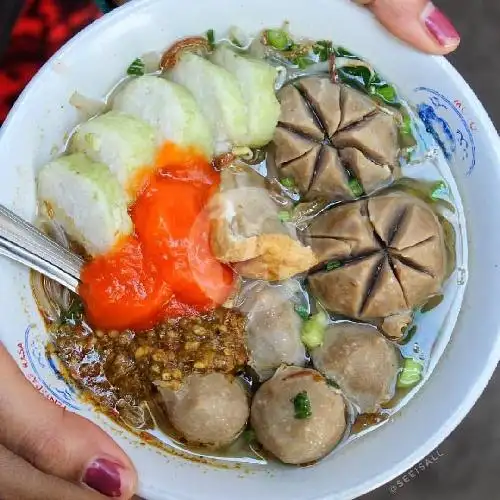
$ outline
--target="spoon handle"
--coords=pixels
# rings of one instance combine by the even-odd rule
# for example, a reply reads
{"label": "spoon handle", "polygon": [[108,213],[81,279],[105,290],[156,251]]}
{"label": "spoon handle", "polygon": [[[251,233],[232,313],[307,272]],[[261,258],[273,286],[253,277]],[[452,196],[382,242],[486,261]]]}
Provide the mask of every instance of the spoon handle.
{"label": "spoon handle", "polygon": [[83,264],[83,259],[63,247],[44,234],[34,226],[30,224],[0,204],[0,254],[10,258],[31,268],[55,280],[74,291],[77,290],[80,275]]}

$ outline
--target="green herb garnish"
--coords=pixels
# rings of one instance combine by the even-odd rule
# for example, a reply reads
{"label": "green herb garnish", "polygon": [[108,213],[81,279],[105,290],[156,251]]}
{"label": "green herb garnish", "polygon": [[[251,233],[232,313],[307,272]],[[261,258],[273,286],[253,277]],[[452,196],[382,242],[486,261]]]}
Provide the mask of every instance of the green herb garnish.
{"label": "green herb garnish", "polygon": [[342,263],[339,261],[329,261],[326,266],[326,270],[329,271],[342,267]]}
{"label": "green herb garnish", "polygon": [[301,340],[308,349],[313,349],[322,345],[326,328],[328,324],[328,317],[325,312],[321,311],[312,316],[303,323],[301,331]]}
{"label": "green herb garnish", "polygon": [[145,63],[140,58],[136,58],[127,69],[127,74],[131,76],[140,76],[144,75],[145,71]]}
{"label": "green herb garnish", "polygon": [[379,75],[366,65],[348,65],[337,68],[336,72],[341,82],[348,84],[371,95],[386,104],[397,107],[401,106],[398,95],[394,86],[381,79]]}
{"label": "green herb garnish", "polygon": [[291,214],[289,211],[283,210],[278,212],[278,215],[282,223],[283,222],[289,222],[291,219]]}
{"label": "green herb garnish", "polygon": [[359,61],[359,57],[349,51],[343,47],[339,46],[334,48],[333,51],[336,56],[339,57],[354,59],[358,59]]}
{"label": "green herb garnish", "polygon": [[230,41],[233,45],[239,48],[243,48],[243,44],[234,36],[231,36]]}
{"label": "green herb garnish", "polygon": [[407,358],[404,360],[403,369],[399,375],[397,383],[397,387],[404,389],[413,387],[419,383],[422,377],[423,365],[419,362],[411,358]]}
{"label": "green herb garnish", "polygon": [[83,304],[80,300],[74,299],[67,310],[61,312],[60,319],[61,324],[69,324],[74,325],[82,322],[84,309]]}
{"label": "green herb garnish", "polygon": [[358,198],[364,194],[364,190],[361,184],[357,179],[353,178],[351,178],[348,182],[349,187],[354,197]]}
{"label": "green herb garnish", "polygon": [[390,105],[394,105],[399,104],[399,100],[395,89],[392,85],[385,83],[379,85],[371,83],[373,84],[370,87],[370,93],[379,98],[386,103]]}
{"label": "green herb garnish", "polygon": [[333,45],[331,41],[323,40],[318,40],[313,46],[313,51],[318,57],[320,62],[324,62],[328,60],[333,53]]}
{"label": "green herb garnish", "polygon": [[290,61],[301,69],[305,69],[309,66],[315,63],[315,61],[310,58],[306,56],[299,56]]}
{"label": "green herb garnish", "polygon": [[309,317],[309,311],[307,307],[302,305],[295,305],[295,308],[294,306],[295,311],[303,320],[307,320]]}
{"label": "green herb garnish", "polygon": [[215,33],[213,29],[209,29],[206,33],[206,37],[211,50],[213,50],[215,47]]}
{"label": "green herb garnish", "polygon": [[296,419],[309,419],[312,415],[312,410],[310,401],[308,396],[307,391],[302,391],[295,396],[291,401],[293,402],[295,414],[294,415]]}
{"label": "green herb garnish", "polygon": [[334,380],[327,378],[326,381],[327,385],[328,385],[336,389],[340,389],[340,387]]}
{"label": "green herb garnish", "polygon": [[372,73],[370,69],[365,66],[344,66],[337,69],[337,74],[340,79],[344,83],[349,84],[362,90],[367,92],[372,82]]}
{"label": "green herb garnish", "polygon": [[401,135],[406,136],[411,135],[413,138],[412,126],[412,122],[411,118],[408,114],[404,114],[401,126],[400,127],[399,131]]}
{"label": "green herb garnish", "polygon": [[280,180],[281,184],[285,187],[291,189],[295,186],[295,182],[293,178],[291,177],[286,177]]}
{"label": "green herb garnish", "polygon": [[412,160],[413,155],[416,149],[414,145],[413,147],[407,147],[405,150],[404,156],[404,160],[408,163],[410,163]]}
{"label": "green herb garnish", "polygon": [[439,200],[445,197],[447,197],[448,193],[448,189],[446,183],[443,181],[438,181],[432,186],[431,193],[431,199],[435,201]]}
{"label": "green herb garnish", "polygon": [[417,325],[412,325],[404,328],[402,333],[403,333],[404,337],[403,342],[400,343],[404,345],[405,345],[409,343],[416,333],[418,328],[417,329]]}
{"label": "green herb garnish", "polygon": [[246,429],[242,434],[244,440],[245,440],[247,444],[251,444],[257,441],[256,434],[254,430],[252,429]]}
{"label": "green herb garnish", "polygon": [[281,29],[267,29],[264,33],[266,43],[276,49],[280,51],[290,50],[292,42],[287,32]]}
{"label": "green herb garnish", "polygon": [[411,153],[416,145],[416,141],[413,134],[412,125],[412,120],[410,116],[407,112],[402,112],[402,120],[401,124],[399,128],[399,138],[401,147],[406,148],[408,156],[407,161],[411,160]]}

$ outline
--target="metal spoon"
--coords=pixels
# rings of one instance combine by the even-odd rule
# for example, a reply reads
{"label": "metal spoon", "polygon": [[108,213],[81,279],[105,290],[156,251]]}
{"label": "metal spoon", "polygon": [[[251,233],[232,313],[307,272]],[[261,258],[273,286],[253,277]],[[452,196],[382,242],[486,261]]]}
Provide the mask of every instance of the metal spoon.
{"label": "metal spoon", "polygon": [[29,267],[60,283],[71,290],[76,292],[80,281],[80,274],[84,262],[82,258],[71,252],[48,237],[35,227],[18,216],[4,206],[0,204],[0,254]]}

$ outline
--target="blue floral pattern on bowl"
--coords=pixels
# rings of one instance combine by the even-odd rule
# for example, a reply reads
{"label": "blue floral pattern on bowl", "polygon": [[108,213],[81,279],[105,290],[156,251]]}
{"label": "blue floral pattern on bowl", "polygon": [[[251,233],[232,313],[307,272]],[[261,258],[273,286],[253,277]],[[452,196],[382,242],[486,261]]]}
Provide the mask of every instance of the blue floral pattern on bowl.
{"label": "blue floral pattern on bowl", "polygon": [[473,135],[475,128],[475,123],[466,119],[462,103],[458,100],[452,101],[437,91],[426,87],[416,87],[413,92],[418,96],[414,100],[418,102],[417,111],[419,117],[425,125],[426,130],[434,139],[448,161],[463,167],[467,176],[471,175],[476,165],[476,148]]}
{"label": "blue floral pattern on bowl", "polygon": [[38,336],[34,334],[33,328],[30,324],[25,330],[24,339],[24,344],[18,344],[18,353],[21,359],[21,366],[26,370],[25,375],[35,387],[40,392],[49,399],[60,406],[63,406],[74,411],[80,411],[82,407],[78,400],[78,395],[75,389],[69,385],[59,370],[56,361],[45,351],[45,345]]}

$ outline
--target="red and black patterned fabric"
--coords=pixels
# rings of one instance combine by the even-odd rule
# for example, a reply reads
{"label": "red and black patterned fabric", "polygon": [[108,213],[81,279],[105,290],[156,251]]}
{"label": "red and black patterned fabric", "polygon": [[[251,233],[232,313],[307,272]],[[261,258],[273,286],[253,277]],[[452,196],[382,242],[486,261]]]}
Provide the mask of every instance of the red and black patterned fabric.
{"label": "red and black patterned fabric", "polygon": [[3,122],[10,108],[21,91],[47,59],[63,44],[77,32],[102,14],[93,0],[25,0],[23,9],[19,18],[14,26],[8,46],[0,62],[0,124]]}

